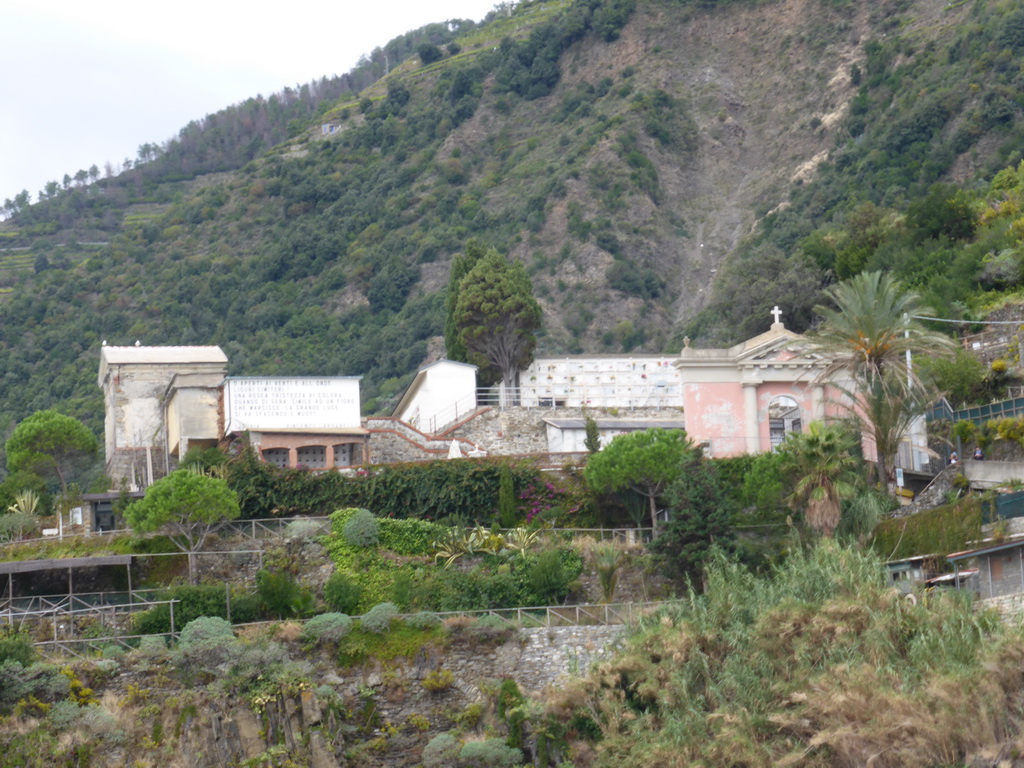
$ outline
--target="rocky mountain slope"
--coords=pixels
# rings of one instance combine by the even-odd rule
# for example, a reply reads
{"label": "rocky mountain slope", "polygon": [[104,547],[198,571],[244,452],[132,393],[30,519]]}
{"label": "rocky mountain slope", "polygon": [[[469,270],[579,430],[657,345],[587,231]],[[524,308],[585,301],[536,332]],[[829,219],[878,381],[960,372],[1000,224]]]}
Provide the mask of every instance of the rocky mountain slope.
{"label": "rocky mountain slope", "polygon": [[[911,0],[874,3],[803,0],[680,2],[673,0],[564,0],[520,3],[513,14],[467,30],[404,63],[358,94],[318,103],[315,116],[289,122],[292,138],[234,170],[190,177],[180,159],[171,174],[158,157],[118,177],[68,190],[16,214],[0,228],[1,254],[0,402],[15,419],[53,404],[98,425],[99,397],[93,379],[99,343],[218,343],[228,351],[234,374],[362,374],[366,411],[385,409],[419,363],[441,354],[442,295],[452,257],[474,236],[526,262],[545,315],[540,352],[659,350],[675,346],[685,330],[724,340],[745,332],[775,302],[787,307],[790,326],[800,328],[829,273],[792,256],[799,239],[865,200],[899,207],[942,179],[968,184],[1012,162],[1024,144],[1014,51],[1024,46],[1024,14],[986,0],[942,6]],[[754,248],[756,281],[715,273]]]}

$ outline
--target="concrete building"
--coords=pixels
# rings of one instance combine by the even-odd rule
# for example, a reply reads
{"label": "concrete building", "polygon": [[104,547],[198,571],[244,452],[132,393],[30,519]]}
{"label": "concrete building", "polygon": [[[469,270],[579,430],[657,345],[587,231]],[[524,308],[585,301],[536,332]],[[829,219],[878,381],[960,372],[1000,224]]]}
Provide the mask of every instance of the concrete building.
{"label": "concrete building", "polygon": [[[104,395],[106,473],[120,487],[143,487],[169,472],[168,455],[173,441],[175,456],[190,439],[208,440],[217,438],[216,410],[209,407],[227,371],[227,357],[218,346],[179,346],[157,347],[131,346],[102,346],[97,382]],[[193,407],[200,402],[204,407]]]}
{"label": "concrete building", "polygon": [[477,407],[477,366],[443,359],[421,367],[394,410],[392,416],[420,431],[434,433],[466,416]]}

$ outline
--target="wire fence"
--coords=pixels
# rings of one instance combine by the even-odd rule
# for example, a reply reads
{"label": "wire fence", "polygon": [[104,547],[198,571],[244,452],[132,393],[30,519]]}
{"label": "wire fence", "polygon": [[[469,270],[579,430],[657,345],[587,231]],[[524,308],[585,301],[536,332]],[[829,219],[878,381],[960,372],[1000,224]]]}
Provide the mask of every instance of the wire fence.
{"label": "wire fence", "polygon": [[[630,626],[662,607],[678,604],[676,600],[620,603],[525,607],[433,613],[441,620],[463,617],[474,619],[493,617],[511,629],[525,629],[594,626]],[[174,606],[178,601],[158,601],[154,604],[170,604],[172,628],[169,632],[143,635],[135,634],[117,634],[100,637],[60,637],[55,623],[53,638],[35,642],[34,647],[44,656],[51,658],[69,655],[85,658],[90,654],[104,654],[112,647],[130,650],[138,648],[142,640],[149,637],[162,638],[168,643],[174,643],[181,633],[173,624]],[[233,625],[236,631],[253,627],[271,627],[281,621],[262,621]],[[400,620],[414,614],[402,614]]]}

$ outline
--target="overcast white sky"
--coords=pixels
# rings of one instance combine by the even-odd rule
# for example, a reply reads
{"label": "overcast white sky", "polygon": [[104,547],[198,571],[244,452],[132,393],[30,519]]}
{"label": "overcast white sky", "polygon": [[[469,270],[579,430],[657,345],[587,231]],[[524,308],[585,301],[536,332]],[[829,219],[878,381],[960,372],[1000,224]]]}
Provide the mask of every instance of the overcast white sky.
{"label": "overcast white sky", "polygon": [[482,19],[497,0],[391,0],[288,3],[230,2],[223,0],[179,0],[171,4],[118,0],[0,0],[0,70],[4,75],[0,107],[0,201],[28,188],[34,202],[45,183],[89,167],[136,157],[138,146],[146,142],[163,143],[190,121],[257,94],[264,95],[324,76],[348,72],[361,56],[398,35],[429,23],[455,18]]}

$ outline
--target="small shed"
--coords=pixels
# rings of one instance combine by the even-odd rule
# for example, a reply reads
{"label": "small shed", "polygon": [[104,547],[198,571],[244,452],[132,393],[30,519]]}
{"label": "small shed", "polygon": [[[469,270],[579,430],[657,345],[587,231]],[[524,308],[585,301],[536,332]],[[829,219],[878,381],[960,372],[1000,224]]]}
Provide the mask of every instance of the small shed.
{"label": "small shed", "polygon": [[889,584],[904,592],[911,592],[914,586],[924,583],[928,578],[934,575],[934,568],[932,564],[936,559],[936,555],[923,555],[886,562]]}
{"label": "small shed", "polygon": [[123,498],[127,500],[135,500],[144,497],[145,491],[121,492],[114,491],[101,493],[86,494],[82,496],[84,511],[82,522],[90,532],[107,532],[120,529],[125,527],[120,517],[115,511],[115,505]]}
{"label": "small shed", "polygon": [[973,560],[977,563],[976,591],[981,599],[1024,593],[1024,536],[998,542],[992,541],[982,547],[951,554],[947,557],[954,567],[954,574],[959,577],[964,571],[964,566]]}

